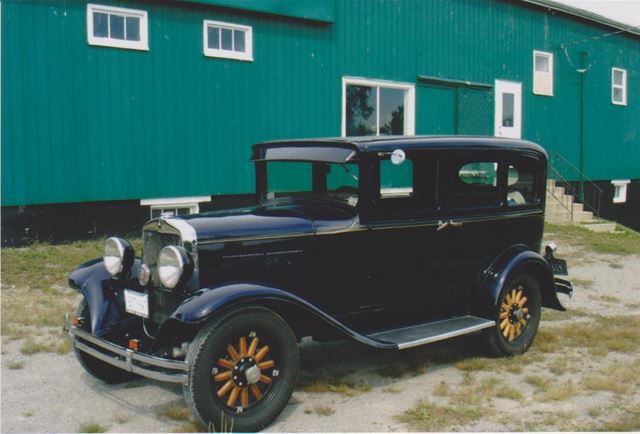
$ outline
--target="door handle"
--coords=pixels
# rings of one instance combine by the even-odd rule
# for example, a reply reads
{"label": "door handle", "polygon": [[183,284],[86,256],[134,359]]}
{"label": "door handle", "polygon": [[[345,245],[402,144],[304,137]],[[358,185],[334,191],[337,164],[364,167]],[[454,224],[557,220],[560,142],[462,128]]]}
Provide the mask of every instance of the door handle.
{"label": "door handle", "polygon": [[450,226],[453,227],[460,227],[464,224],[461,222],[454,222],[453,220],[445,221],[440,220],[438,223],[437,231],[440,231]]}

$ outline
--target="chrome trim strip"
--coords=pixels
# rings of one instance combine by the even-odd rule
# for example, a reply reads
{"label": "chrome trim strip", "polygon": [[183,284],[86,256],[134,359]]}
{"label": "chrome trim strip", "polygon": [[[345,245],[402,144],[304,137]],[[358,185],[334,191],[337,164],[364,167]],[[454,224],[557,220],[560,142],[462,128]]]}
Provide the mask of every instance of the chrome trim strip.
{"label": "chrome trim strip", "polygon": [[[170,360],[148,355],[142,354],[96,337],[71,325],[67,320],[65,323],[64,328],[76,348],[100,360],[124,370],[144,377],[166,382],[186,384],[187,380],[188,365],[186,362]],[[140,363],[155,367],[180,371],[175,373],[165,372],[161,372],[137,365],[136,363]],[[77,339],[86,341],[113,353],[113,355],[107,354],[97,349],[93,348]],[[125,360],[118,358],[123,356]]]}

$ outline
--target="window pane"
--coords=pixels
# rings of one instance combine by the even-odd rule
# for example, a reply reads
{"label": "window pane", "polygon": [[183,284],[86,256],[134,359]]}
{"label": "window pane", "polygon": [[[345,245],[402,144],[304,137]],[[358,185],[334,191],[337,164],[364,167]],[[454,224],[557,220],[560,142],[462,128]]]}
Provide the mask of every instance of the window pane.
{"label": "window pane", "polygon": [[220,29],[216,27],[208,27],[208,48],[213,49],[219,49],[220,47]]}
{"label": "window pane", "polygon": [[136,17],[126,17],[126,39],[130,41],[140,41],[140,18]]}
{"label": "window pane", "polygon": [[304,192],[312,192],[312,167],[311,163],[303,162],[285,162],[275,161],[267,163],[267,192],[275,194],[275,198],[279,196],[283,193]]}
{"label": "window pane", "polygon": [[232,35],[233,31],[229,29],[223,29],[225,28],[221,29],[221,48],[224,50],[232,50]]}
{"label": "window pane", "polygon": [[467,184],[485,185],[494,187],[497,186],[497,164],[490,162],[484,162],[480,163],[472,163],[464,165],[459,171],[459,176],[462,181]]}
{"label": "window pane", "polygon": [[537,72],[541,72],[548,73],[550,70],[550,60],[548,56],[540,55],[536,55],[535,58],[535,69]]}
{"label": "window pane", "polygon": [[363,136],[376,134],[376,105],[376,88],[367,86],[351,85],[347,85],[346,94],[346,136]]}
{"label": "window pane", "polygon": [[95,12],[93,15],[93,37],[108,37],[108,14]]}
{"label": "window pane", "polygon": [[114,39],[120,39],[125,40],[124,31],[124,18],[123,16],[111,14],[110,17],[110,37]]}
{"label": "window pane", "polygon": [[622,88],[618,87],[614,87],[613,90],[613,100],[616,102],[623,102],[623,92]]}
{"label": "window pane", "polygon": [[233,31],[234,41],[234,51],[239,52],[245,52],[245,31],[239,30],[235,30]]}
{"label": "window pane", "polygon": [[515,98],[514,94],[508,93],[502,93],[502,126],[507,127],[514,127],[514,98]]}
{"label": "window pane", "polygon": [[510,165],[508,169],[508,185],[507,206],[515,206],[534,203],[538,202],[534,192],[535,183],[535,168],[524,165]]}
{"label": "window pane", "polygon": [[380,135],[403,135],[404,131],[404,107],[405,91],[401,89],[380,88]]}
{"label": "window pane", "polygon": [[380,160],[380,191],[381,197],[389,197],[410,196],[413,191],[413,165],[411,159],[406,159],[401,165],[395,165],[388,159]]}
{"label": "window pane", "polygon": [[185,207],[187,208],[178,208],[176,209],[177,213],[177,215],[187,215],[191,213],[191,208]]}
{"label": "window pane", "polygon": [[615,85],[622,86],[623,84],[623,73],[622,71],[614,70],[613,73],[613,84]]}

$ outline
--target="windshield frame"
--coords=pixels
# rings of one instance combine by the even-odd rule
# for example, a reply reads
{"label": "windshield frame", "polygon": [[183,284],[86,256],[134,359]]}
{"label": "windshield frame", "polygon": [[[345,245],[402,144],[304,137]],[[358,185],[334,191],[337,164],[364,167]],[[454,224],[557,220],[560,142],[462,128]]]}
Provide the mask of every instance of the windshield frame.
{"label": "windshield frame", "polygon": [[[256,197],[258,205],[288,197],[293,198],[313,199],[340,203],[344,205],[357,209],[362,201],[363,183],[363,176],[362,164],[358,160],[346,162],[340,162],[309,160],[291,160],[270,159],[268,160],[254,160],[256,172]],[[271,162],[298,163],[310,163],[312,167],[312,187],[311,191],[289,192],[292,194],[286,194],[273,197],[269,197],[268,178],[268,170],[267,165]],[[357,201],[355,205],[351,205],[347,201],[331,196],[327,194],[327,184],[328,166],[337,166],[332,169],[342,171],[346,169],[349,177],[357,177],[357,185],[356,189]],[[357,166],[358,170],[357,175],[350,171],[345,166],[353,164]]]}

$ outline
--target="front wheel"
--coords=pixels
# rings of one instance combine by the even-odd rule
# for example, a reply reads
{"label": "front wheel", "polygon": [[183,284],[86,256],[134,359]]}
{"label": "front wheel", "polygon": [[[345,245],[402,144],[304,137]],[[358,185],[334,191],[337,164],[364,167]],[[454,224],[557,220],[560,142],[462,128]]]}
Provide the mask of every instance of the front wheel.
{"label": "front wheel", "polygon": [[197,420],[209,429],[218,430],[228,427],[234,431],[260,431],[280,414],[291,396],[299,368],[299,355],[295,337],[287,323],[273,311],[258,307],[250,307],[234,311],[201,329],[189,347],[187,358],[189,365],[188,384],[182,387],[186,401]]}
{"label": "front wheel", "polygon": [[539,285],[536,279],[528,273],[518,273],[507,281],[500,295],[500,303],[496,310],[496,325],[485,332],[490,351],[496,356],[510,356],[526,352],[534,340],[539,325],[541,313],[541,298]]}

